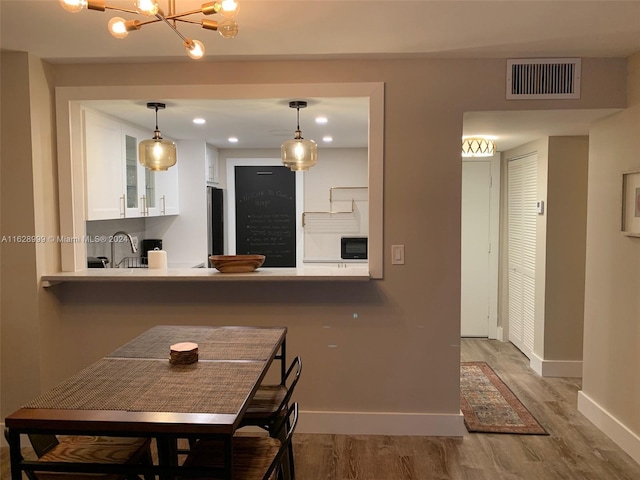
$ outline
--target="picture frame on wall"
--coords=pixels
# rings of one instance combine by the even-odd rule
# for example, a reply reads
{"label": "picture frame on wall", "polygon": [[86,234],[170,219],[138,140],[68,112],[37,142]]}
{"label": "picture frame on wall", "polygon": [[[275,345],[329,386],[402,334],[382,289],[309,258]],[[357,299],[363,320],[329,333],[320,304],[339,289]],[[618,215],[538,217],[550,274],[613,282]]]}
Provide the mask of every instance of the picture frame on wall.
{"label": "picture frame on wall", "polygon": [[622,208],[621,231],[625,236],[640,237],[640,171],[635,171],[631,172],[626,172],[622,174]]}

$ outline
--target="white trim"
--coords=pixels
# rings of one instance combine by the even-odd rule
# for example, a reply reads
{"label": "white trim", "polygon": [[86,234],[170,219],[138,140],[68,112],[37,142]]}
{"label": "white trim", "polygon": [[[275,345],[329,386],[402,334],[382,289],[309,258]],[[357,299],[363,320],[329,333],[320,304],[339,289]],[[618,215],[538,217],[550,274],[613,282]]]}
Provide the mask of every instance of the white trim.
{"label": "white trim", "polygon": [[460,437],[468,433],[464,425],[462,413],[454,414],[397,413],[383,412],[365,412],[301,411],[297,432],[302,433],[332,434],[369,435],[402,435],[425,436],[449,436]]}
{"label": "white trim", "polygon": [[578,411],[609,437],[623,450],[637,462],[640,464],[640,436],[632,431],[582,391],[578,391]]}
{"label": "white trim", "polygon": [[[283,84],[146,85],[86,86],[60,87],[55,88],[60,222],[60,235],[71,238],[77,238],[85,234],[85,199],[84,160],[81,154],[81,135],[80,106],[83,100],[107,100],[112,98],[142,100],[152,98],[191,99],[331,97],[345,97],[356,96],[369,98],[369,259],[368,266],[371,278],[383,279],[383,205],[384,139],[384,82],[356,82],[351,83]],[[61,243],[61,271],[72,272],[86,269],[86,245],[81,242]]]}
{"label": "white trim", "polygon": [[546,360],[539,357],[539,356],[532,352],[530,359],[530,367],[539,375],[543,377],[582,377],[582,371],[583,363],[582,361],[560,360]]}
{"label": "white trim", "polygon": [[491,166],[490,232],[491,250],[489,256],[489,304],[490,308],[489,317],[489,339],[494,339],[498,338],[498,314],[499,296],[498,292],[499,288],[499,261],[500,253],[499,249],[500,237],[500,198],[501,186],[500,182],[501,176],[501,157],[500,153],[496,153],[490,160]]}
{"label": "white trim", "polygon": [[506,335],[505,334],[505,330],[502,326],[498,326],[496,330],[496,339],[502,342],[507,342],[509,341]]}

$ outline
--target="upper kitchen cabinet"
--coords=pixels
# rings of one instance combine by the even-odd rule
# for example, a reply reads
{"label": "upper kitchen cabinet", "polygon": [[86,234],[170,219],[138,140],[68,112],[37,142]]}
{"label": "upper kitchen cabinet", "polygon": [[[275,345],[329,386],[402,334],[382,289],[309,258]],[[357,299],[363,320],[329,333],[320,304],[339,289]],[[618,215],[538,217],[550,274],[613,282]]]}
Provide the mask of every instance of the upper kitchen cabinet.
{"label": "upper kitchen cabinet", "polygon": [[89,110],[83,110],[84,136],[84,156],[86,160],[87,184],[87,220],[117,219],[125,217],[126,203],[123,173],[123,147],[121,125],[116,121]]}
{"label": "upper kitchen cabinet", "polygon": [[154,172],[146,170],[149,174],[153,174],[155,185],[154,191],[156,192],[157,211],[159,216],[168,215],[175,215],[179,214],[178,191],[179,162],[165,171],[160,171]]}
{"label": "upper kitchen cabinet", "polygon": [[208,186],[215,186],[219,184],[218,162],[219,154],[217,149],[207,143],[206,148],[206,182]]}
{"label": "upper kitchen cabinet", "polygon": [[138,160],[138,144],[148,136],[148,132],[89,109],[85,109],[85,155],[87,167],[87,179],[88,201],[87,220],[147,217],[178,214],[178,173],[176,166],[165,172],[154,172],[143,167]]}

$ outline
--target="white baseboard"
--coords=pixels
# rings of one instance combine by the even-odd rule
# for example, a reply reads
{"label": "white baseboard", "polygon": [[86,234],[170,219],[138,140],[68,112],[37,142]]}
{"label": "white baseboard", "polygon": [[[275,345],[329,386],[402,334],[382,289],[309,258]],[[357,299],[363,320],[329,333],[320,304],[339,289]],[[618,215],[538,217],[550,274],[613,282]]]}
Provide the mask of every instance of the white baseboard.
{"label": "white baseboard", "polygon": [[546,360],[542,359],[533,353],[530,358],[530,367],[542,377],[582,377],[582,369],[583,361],[556,360]]}
{"label": "white baseboard", "polygon": [[505,338],[504,331],[503,327],[499,326],[498,326],[496,332],[496,334],[497,340],[504,342],[509,340]]}
{"label": "white baseboard", "polygon": [[344,412],[322,411],[301,411],[298,425],[296,432],[305,433],[368,435],[397,435],[420,436],[452,436],[457,437],[466,435],[467,431],[464,425],[462,413],[456,414],[393,413],[385,412]]}
{"label": "white baseboard", "polygon": [[640,465],[640,436],[632,431],[582,391],[578,391],[578,411],[601,430],[609,437],[623,450]]}

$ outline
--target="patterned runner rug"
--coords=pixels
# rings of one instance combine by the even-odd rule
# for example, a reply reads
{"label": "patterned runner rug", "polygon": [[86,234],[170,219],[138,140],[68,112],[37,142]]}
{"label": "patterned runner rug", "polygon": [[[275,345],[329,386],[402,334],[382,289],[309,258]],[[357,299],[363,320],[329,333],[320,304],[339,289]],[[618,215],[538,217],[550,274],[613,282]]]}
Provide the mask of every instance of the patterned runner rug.
{"label": "patterned runner rug", "polygon": [[547,435],[546,431],[486,362],[461,362],[461,409],[463,413],[465,424],[469,432],[486,433],[536,434]]}

